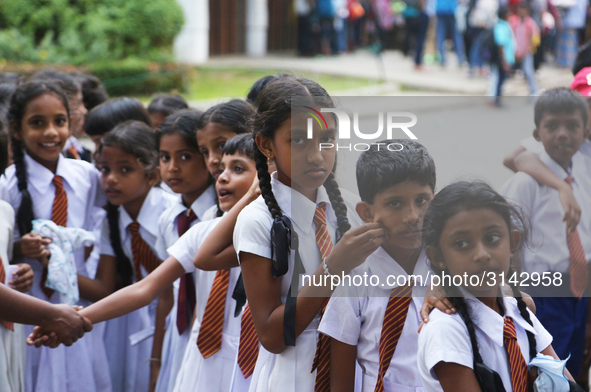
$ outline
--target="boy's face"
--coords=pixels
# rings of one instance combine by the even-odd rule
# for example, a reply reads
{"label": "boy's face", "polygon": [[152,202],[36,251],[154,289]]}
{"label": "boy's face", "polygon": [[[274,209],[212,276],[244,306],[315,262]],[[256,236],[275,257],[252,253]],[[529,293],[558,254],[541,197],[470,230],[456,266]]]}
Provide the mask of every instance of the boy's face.
{"label": "boy's face", "polygon": [[517,15],[522,19],[527,17],[528,15],[528,9],[526,6],[520,5],[522,6],[518,6],[517,11]]}
{"label": "boy's face", "polygon": [[227,154],[223,155],[219,166],[222,171],[218,177],[216,184],[216,190],[218,195],[219,203],[221,210],[226,211],[230,210],[248,191],[252,185],[256,175],[256,166],[253,160],[237,152],[228,156]]}
{"label": "boy's face", "polygon": [[387,231],[388,243],[403,249],[414,249],[420,247],[422,242],[422,229],[424,213],[433,197],[433,191],[429,185],[423,185],[414,180],[407,180],[390,187],[375,196],[373,204],[361,201],[357,206],[357,212],[366,223],[373,222],[382,224]]}
{"label": "boy's face", "polygon": [[548,154],[553,159],[566,170],[570,166],[572,156],[578,151],[586,136],[586,127],[583,121],[583,117],[579,109],[569,113],[544,113],[540,121],[539,126],[534,132],[533,136],[537,140],[542,142],[545,150]]}

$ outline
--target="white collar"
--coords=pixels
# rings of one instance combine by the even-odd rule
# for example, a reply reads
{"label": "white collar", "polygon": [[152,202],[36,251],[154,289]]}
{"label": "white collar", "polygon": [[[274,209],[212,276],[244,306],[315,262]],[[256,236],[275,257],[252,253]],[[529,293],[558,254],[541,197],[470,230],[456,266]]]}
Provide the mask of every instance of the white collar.
{"label": "white collar", "polygon": [[46,194],[55,176],[59,176],[63,178],[70,187],[75,190],[76,179],[71,170],[68,170],[68,165],[71,163],[64,157],[60,154],[59,156],[55,174],[35,160],[26,153],[25,154],[25,160],[27,167],[28,185],[34,187],[42,194]]}
{"label": "white collar", "polygon": [[[165,191],[158,187],[153,187],[149,192],[144,201],[141,208],[136,221],[140,224],[140,226],[156,237],[158,234],[158,217],[153,214],[158,211],[162,211],[161,205],[164,201],[165,196],[164,195]],[[120,227],[122,231],[126,230],[127,228],[133,221],[125,209],[121,206],[119,207],[120,215]]]}
{"label": "white collar", "polygon": [[64,146],[63,151],[65,151],[70,148],[73,147],[79,152],[83,152],[84,148],[82,144],[76,137],[72,136],[70,136],[67,140]]}
{"label": "white collar", "polygon": [[[380,276],[380,282],[384,283],[382,288],[389,290],[399,286],[398,285],[397,279],[386,279],[390,276],[398,277],[399,276],[403,276],[408,277],[408,273],[400,266],[398,262],[391,257],[381,246],[366,260],[371,271],[372,275],[376,275]],[[429,282],[427,278],[430,272],[427,263],[427,259],[424,250],[422,250],[418,258],[415,266],[412,275],[417,276],[422,276],[423,278],[422,286],[427,286]]]}
{"label": "white collar", "polygon": [[[273,172],[271,182],[274,195],[278,203],[284,214],[288,215],[298,227],[301,232],[307,234],[312,230],[314,216],[317,205],[323,202],[330,206],[330,200],[324,186],[318,188],[316,204],[297,191],[280,182],[277,178],[277,172]],[[336,219],[332,208],[326,208],[326,217],[327,221],[335,221]]]}
{"label": "white collar", "polygon": [[[198,219],[201,219],[206,211],[212,206],[216,204],[216,193],[214,185],[210,185],[192,204],[190,209],[194,212]],[[183,212],[187,211],[187,207],[183,204],[182,194],[175,194],[176,202],[172,205],[171,210],[174,217]]]}
{"label": "white collar", "polygon": [[496,344],[502,348],[504,344],[503,331],[505,317],[511,317],[515,324],[519,325],[523,329],[537,335],[536,331],[521,315],[518,308],[516,299],[511,297],[506,297],[503,293],[500,287],[505,312],[505,316],[502,316],[487,306],[464,289],[462,288],[466,301],[469,303],[471,315],[474,324]]}
{"label": "white collar", "polygon": [[[569,175],[570,174],[566,171],[552,158],[549,155],[546,151],[540,153],[539,157],[542,162],[557,176],[562,180],[566,180]],[[577,152],[570,161],[574,163],[574,158],[578,152]]]}

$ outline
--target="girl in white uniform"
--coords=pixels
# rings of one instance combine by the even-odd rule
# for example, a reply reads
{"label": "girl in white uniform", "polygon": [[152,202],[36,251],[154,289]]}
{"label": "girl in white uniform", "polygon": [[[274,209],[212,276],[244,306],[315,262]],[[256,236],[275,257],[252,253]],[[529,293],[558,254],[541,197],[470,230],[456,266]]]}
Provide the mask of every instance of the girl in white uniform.
{"label": "girl in white uniform", "polygon": [[[165,260],[168,256],[166,250],[176,242],[190,227],[202,221],[206,210],[215,205],[217,201],[213,179],[206,168],[204,159],[199,150],[195,134],[201,113],[195,110],[188,109],[179,111],[167,117],[156,132],[156,137],[160,160],[160,171],[162,179],[177,195],[176,202],[161,215],[158,222],[159,232],[156,247],[160,259]],[[195,288],[192,275],[188,273],[185,278],[177,279],[173,285],[173,304],[166,303],[164,294],[159,297],[151,365],[151,384],[157,381],[156,392],[168,392],[172,390],[190,336],[195,302]],[[179,319],[178,303],[181,286],[183,290],[181,297],[184,307]],[[156,360],[161,357],[161,362]]]}
{"label": "girl in white uniform", "polygon": [[[260,183],[261,197],[242,210],[234,230],[234,245],[239,258],[247,296],[258,339],[269,355],[259,354],[250,385],[250,391],[314,391],[316,372],[313,367],[318,335],[317,329],[321,311],[330,294],[330,287],[313,288],[307,285],[302,288],[295,301],[288,297],[294,269],[321,279],[327,270],[331,274],[348,273],[382,244],[385,231],[376,223],[349,229],[361,223],[354,210],[354,204],[342,196],[332,173],[335,163],[335,149],[319,149],[320,143],[331,143],[335,137],[335,118],[329,115],[322,127],[314,122],[312,139],[307,138],[307,116],[301,109],[292,115],[292,97],[302,97],[304,106],[317,108],[334,106],[325,89],[310,80],[286,76],[271,82],[261,93],[257,102],[259,106],[253,122],[257,147],[255,157]],[[286,234],[291,229],[291,239],[299,238],[298,259],[295,251],[289,253],[289,238]],[[267,159],[275,160],[277,169],[272,178],[268,173]],[[321,251],[328,254],[338,235],[343,237],[322,263]],[[324,214],[324,224],[314,224],[314,216]],[[294,296],[301,283],[299,279],[295,279]],[[316,229],[323,233],[317,242]],[[327,380],[323,380],[323,387],[328,387]],[[325,370],[327,364],[319,364]]]}
{"label": "girl in white uniform", "polygon": [[[457,314],[450,315],[434,309],[428,324],[424,325],[419,337],[418,365],[425,391],[480,391],[483,384],[480,371],[476,370],[484,365],[498,374],[506,391],[528,391],[528,372],[527,365],[538,352],[557,358],[551,344],[552,338],[533,314],[527,308],[516,286],[512,286],[515,298],[504,296],[499,286],[502,273],[506,278],[512,276],[511,257],[523,239],[518,229],[525,227],[522,217],[506,200],[484,182],[459,182],[450,185],[439,192],[432,201],[424,219],[423,237],[427,255],[434,273],[465,277],[461,287],[450,285],[444,286],[449,298],[457,310]],[[477,286],[475,276],[483,283]]]}
{"label": "girl in white uniform", "polygon": [[[101,240],[101,259],[96,277],[102,282],[100,299],[112,293],[116,287],[123,287],[148,276],[160,263],[152,247],[158,235],[158,217],[175,202],[174,196],[155,186],[159,178],[157,169],[158,161],[154,133],[150,127],[139,121],[129,121],[116,126],[102,141],[98,153],[97,165],[102,173],[101,184],[109,202]],[[155,322],[156,301],[128,315],[107,322],[104,339],[106,344],[114,392],[147,392],[149,384],[150,359]]]}
{"label": "girl in white uniform", "polygon": [[[32,219],[54,219],[59,225],[91,231],[93,227],[93,206],[102,204],[102,195],[99,184],[99,174],[94,167],[87,162],[64,158],[61,152],[69,134],[69,109],[67,99],[58,85],[47,81],[34,81],[21,84],[12,95],[9,113],[12,136],[12,150],[15,164],[6,170],[6,176],[0,180],[0,198],[8,202],[16,212],[14,259],[30,264],[35,274],[33,286],[30,292],[35,297],[57,304],[61,295],[47,290],[41,284],[49,254],[45,246],[49,242],[32,232]],[[99,335],[91,333],[71,347],[60,346],[56,349],[27,347],[27,365],[25,387],[26,392],[37,391],[71,392],[78,391],[112,391],[104,345]],[[78,249],[75,253],[80,298],[79,305],[85,306],[95,298],[93,287],[97,282],[89,278],[85,263],[85,249]],[[26,332],[30,333],[33,327],[26,327]]]}

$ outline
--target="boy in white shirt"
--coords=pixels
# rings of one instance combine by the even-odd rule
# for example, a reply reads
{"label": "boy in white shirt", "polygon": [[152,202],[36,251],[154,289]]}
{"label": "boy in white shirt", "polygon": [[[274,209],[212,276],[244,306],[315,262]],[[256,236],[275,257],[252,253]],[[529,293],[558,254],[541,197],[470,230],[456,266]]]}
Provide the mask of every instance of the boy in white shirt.
{"label": "boy in white shirt", "polygon": [[538,182],[527,173],[517,172],[502,188],[501,193],[510,201],[518,205],[531,218],[532,230],[532,246],[524,248],[520,257],[523,270],[529,274],[538,273],[542,276],[549,273],[553,277],[557,272],[562,278],[562,285],[535,285],[533,279],[529,281],[529,290],[536,304],[538,318],[555,339],[553,345],[559,357],[564,358],[571,356],[566,366],[575,378],[580,374],[584,345],[587,302],[585,291],[588,279],[588,264],[591,254],[591,184],[586,165],[586,159],[579,151],[587,136],[588,108],[584,98],[576,92],[565,88],[548,90],[536,101],[534,138],[543,143],[544,151],[539,154],[539,158],[549,170],[572,187],[573,194],[581,208],[581,220],[575,229],[569,229],[563,219],[563,210],[557,190]]}
{"label": "boy in white shirt", "polygon": [[[410,140],[385,140],[384,144],[399,143],[403,148],[395,152],[377,148],[378,143],[369,150],[362,153],[357,163],[357,179],[361,202],[357,204],[356,210],[364,222],[378,222],[387,229],[388,240],[367,259],[365,263],[351,272],[351,277],[368,275],[367,282],[375,282],[378,277],[380,283],[358,286],[345,284],[337,289],[330,300],[318,330],[331,337],[331,390],[353,391],[355,383],[355,359],[362,368],[362,391],[387,390],[409,392],[422,387],[416,359],[418,347],[418,329],[421,322],[420,311],[427,286],[429,271],[426,258],[421,249],[422,237],[421,232],[423,215],[433,197],[436,179],[434,162],[424,147],[418,143]],[[381,353],[385,342],[393,338],[386,332],[391,328],[401,330],[398,338],[394,338],[394,352],[389,354]],[[414,288],[408,285],[412,274],[415,279]]]}

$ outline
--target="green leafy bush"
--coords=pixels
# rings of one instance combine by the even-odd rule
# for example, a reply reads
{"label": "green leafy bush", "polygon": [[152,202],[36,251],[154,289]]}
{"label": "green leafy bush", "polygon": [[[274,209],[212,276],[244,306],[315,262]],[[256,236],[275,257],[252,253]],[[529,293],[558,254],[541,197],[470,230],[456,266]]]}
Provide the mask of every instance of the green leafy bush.
{"label": "green leafy bush", "polygon": [[181,29],[183,22],[182,10],[175,0],[0,0],[0,57],[10,61],[22,61],[81,64],[99,60],[135,57],[151,60],[170,59],[172,42]]}

